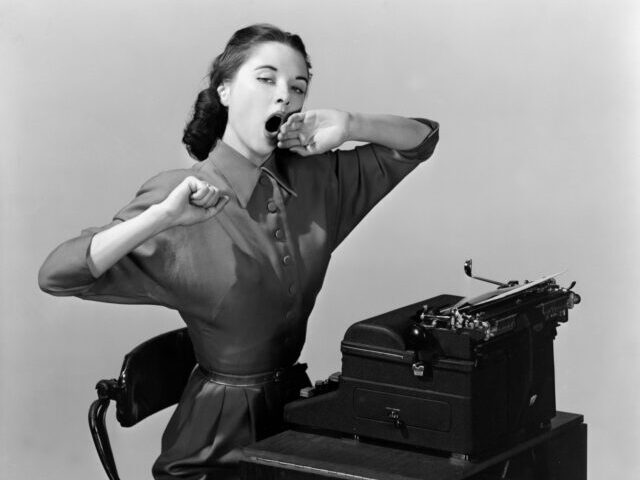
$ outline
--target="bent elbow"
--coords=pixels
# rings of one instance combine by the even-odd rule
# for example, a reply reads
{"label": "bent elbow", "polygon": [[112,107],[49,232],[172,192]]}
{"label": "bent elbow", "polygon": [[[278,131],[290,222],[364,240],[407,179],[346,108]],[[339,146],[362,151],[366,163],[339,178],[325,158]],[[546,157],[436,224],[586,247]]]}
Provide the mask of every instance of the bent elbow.
{"label": "bent elbow", "polygon": [[38,274],[38,286],[45,293],[56,296],[65,296],[72,295],[78,291],[77,285],[72,284],[68,275],[65,275],[65,272],[57,268],[54,261],[51,261],[51,255],[43,264],[40,268]]}
{"label": "bent elbow", "polygon": [[53,276],[51,271],[46,261],[45,261],[38,271],[38,285],[41,290],[46,293],[51,294],[55,291],[54,284]]}
{"label": "bent elbow", "polygon": [[86,260],[86,253],[90,239],[79,237],[62,244],[50,253],[40,268],[38,274],[38,285],[43,292],[58,296],[67,296],[80,294],[92,286],[95,281]]}

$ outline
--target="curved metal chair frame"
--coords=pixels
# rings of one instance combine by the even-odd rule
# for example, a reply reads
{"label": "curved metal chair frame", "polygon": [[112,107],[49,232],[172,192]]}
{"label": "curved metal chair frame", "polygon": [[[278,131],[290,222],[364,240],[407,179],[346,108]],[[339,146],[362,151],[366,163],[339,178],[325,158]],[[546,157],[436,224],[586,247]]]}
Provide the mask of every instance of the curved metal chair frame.
{"label": "curved metal chair frame", "polygon": [[130,427],[147,417],[178,402],[190,375],[196,364],[193,347],[185,327],[156,336],[139,345],[125,356],[118,379],[104,379],[98,382],[96,386],[98,397],[90,406],[88,414],[89,426],[97,452],[107,475],[110,480],[119,480],[118,474],[105,422],[105,415],[112,399],[116,404],[116,417],[121,426]]}

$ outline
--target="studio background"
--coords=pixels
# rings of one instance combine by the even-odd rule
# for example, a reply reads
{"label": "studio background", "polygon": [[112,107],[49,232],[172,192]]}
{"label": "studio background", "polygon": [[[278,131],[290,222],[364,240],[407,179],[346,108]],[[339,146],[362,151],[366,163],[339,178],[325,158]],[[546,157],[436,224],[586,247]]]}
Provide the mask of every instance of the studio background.
{"label": "studio background", "polygon": [[[558,281],[564,286],[575,280],[584,301],[571,312],[556,341],[557,409],[584,414],[589,427],[589,478],[637,478],[640,474],[638,388],[640,328],[637,319],[638,266],[640,58],[639,7],[632,1],[475,0],[463,1],[184,1],[88,2],[63,0],[25,2],[1,0],[0,5],[0,262],[0,478],[105,479],[90,438],[85,415],[97,380],[116,376],[124,353],[151,336],[183,325],[177,313],[157,307],[111,305],[47,296],[36,287],[37,270],[49,251],[84,227],[103,224],[132,197],[140,184],[159,171],[192,165],[180,142],[182,130],[211,61],[237,27],[266,21],[300,34],[309,47],[314,75],[307,106],[430,117],[441,123],[441,142],[433,158],[408,177],[363,222],[336,253],[310,323],[303,360],[309,362],[311,379],[323,378],[340,368],[339,342],[351,322],[441,293],[474,294],[492,287],[464,277],[462,261],[473,257],[476,274],[499,279],[530,279],[567,269]],[[149,478],[169,409],[130,429],[119,428],[110,409],[108,426],[122,478]]]}

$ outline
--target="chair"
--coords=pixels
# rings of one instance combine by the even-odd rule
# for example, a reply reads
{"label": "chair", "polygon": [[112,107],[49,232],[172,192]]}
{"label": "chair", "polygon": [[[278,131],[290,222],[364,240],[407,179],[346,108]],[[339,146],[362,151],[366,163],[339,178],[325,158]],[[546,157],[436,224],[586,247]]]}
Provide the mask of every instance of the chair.
{"label": "chair", "polygon": [[105,423],[105,415],[111,400],[116,401],[116,417],[121,426],[130,427],[147,417],[178,402],[190,375],[196,364],[193,347],[186,328],[168,332],[152,338],[139,345],[125,356],[119,378],[99,381],[96,386],[98,397],[90,406],[88,416],[90,429],[94,443],[102,464],[110,480],[119,480],[118,474]]}

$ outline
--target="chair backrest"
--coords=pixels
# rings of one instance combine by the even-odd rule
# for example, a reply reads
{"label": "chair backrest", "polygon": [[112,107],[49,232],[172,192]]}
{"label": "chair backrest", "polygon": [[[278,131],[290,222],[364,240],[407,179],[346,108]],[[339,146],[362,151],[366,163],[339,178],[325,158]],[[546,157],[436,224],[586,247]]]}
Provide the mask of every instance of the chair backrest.
{"label": "chair backrest", "polygon": [[178,402],[196,362],[191,341],[186,328],[182,328],[157,336],[139,345],[125,356],[120,374],[119,383],[123,388],[120,396],[117,400],[116,418],[124,428],[134,425],[143,419],[161,410]]}
{"label": "chair backrest", "polygon": [[99,381],[96,387],[99,397],[89,407],[89,425],[97,452],[107,475],[112,480],[119,480],[116,466],[110,444],[105,422],[105,414],[111,400],[116,401],[116,418],[123,427],[130,427],[147,417],[178,402],[196,362],[191,342],[186,327],[159,335],[139,345],[125,356],[119,378]]}

